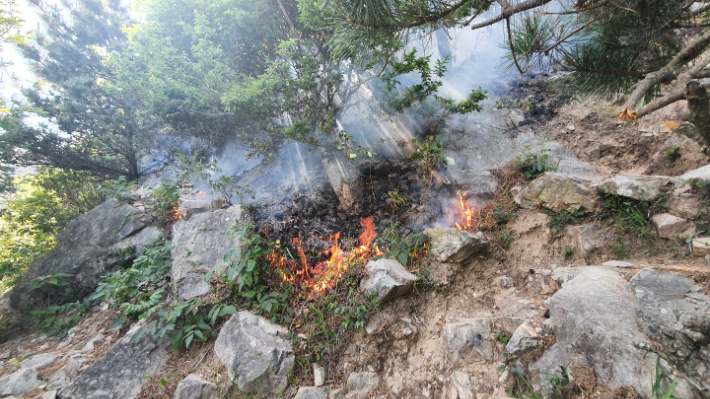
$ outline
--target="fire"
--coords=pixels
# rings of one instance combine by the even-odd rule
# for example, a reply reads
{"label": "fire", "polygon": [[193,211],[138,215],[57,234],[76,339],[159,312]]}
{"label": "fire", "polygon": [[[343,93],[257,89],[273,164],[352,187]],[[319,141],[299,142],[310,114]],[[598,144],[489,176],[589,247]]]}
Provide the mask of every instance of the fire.
{"label": "fire", "polygon": [[196,199],[203,199],[207,197],[207,193],[206,192],[198,191],[196,194]]}
{"label": "fire", "polygon": [[474,219],[476,212],[475,207],[470,206],[464,202],[463,196],[459,192],[458,196],[459,200],[459,209],[455,213],[456,215],[460,215],[461,223],[455,221],[454,225],[457,229],[462,230],[469,230],[475,227],[475,223]]}
{"label": "fire", "polygon": [[[339,232],[329,237],[332,244],[324,253],[330,257],[326,260],[318,263],[311,267],[308,262],[302,246],[304,241],[299,237],[293,239],[292,247],[297,253],[289,259],[284,255],[277,254],[275,249],[266,257],[270,264],[282,270],[283,280],[289,282],[300,281],[316,293],[323,293],[337,284],[353,263],[368,261],[371,257],[383,255],[383,253],[377,246],[373,246],[374,241],[377,236],[372,216],[367,218],[361,218],[361,224],[365,230],[358,236],[358,246],[353,250],[349,252],[344,251],[340,244],[341,233]],[[296,266],[296,258],[300,265]]]}
{"label": "fire", "polygon": [[184,218],[180,215],[179,211],[179,208],[177,207],[173,207],[172,211],[175,221],[181,220]]}

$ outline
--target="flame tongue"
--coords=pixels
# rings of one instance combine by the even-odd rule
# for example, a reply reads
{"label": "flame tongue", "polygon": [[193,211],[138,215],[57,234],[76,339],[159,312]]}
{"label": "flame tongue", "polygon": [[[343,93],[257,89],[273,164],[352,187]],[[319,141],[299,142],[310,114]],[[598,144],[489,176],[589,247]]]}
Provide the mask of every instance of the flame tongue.
{"label": "flame tongue", "polygon": [[342,233],[339,232],[329,237],[329,241],[332,241],[332,246],[324,253],[330,255],[328,259],[318,263],[309,270],[308,262],[302,246],[304,242],[299,238],[295,238],[292,244],[296,251],[300,267],[296,270],[295,263],[292,259],[287,262],[285,256],[278,256],[273,251],[267,258],[270,263],[284,271],[288,263],[291,270],[295,270],[294,276],[284,272],[284,281],[293,281],[297,278],[301,280],[305,286],[309,286],[315,293],[322,293],[336,285],[353,262],[367,260],[374,255],[381,255],[382,253],[376,245],[373,250],[372,245],[377,235],[374,227],[373,216],[360,219],[364,230],[359,236],[358,247],[347,253],[341,248],[339,241]]}
{"label": "flame tongue", "polygon": [[475,227],[474,218],[476,211],[475,207],[471,207],[466,204],[461,194],[458,194],[459,202],[459,209],[455,213],[458,215],[460,215],[461,223],[455,222],[454,224],[457,229],[462,230],[470,230]]}

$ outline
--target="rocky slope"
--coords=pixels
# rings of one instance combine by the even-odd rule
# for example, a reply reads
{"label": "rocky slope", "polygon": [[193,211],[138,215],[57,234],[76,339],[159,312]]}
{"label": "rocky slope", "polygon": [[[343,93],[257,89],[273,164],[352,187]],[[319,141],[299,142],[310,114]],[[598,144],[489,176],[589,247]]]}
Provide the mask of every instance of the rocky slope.
{"label": "rocky slope", "polygon": [[[110,328],[118,313],[109,302],[95,303],[83,320],[59,338],[17,328],[6,334],[0,348],[0,396],[34,398],[132,398],[136,397],[211,398],[255,394],[267,397],[326,398],[502,398],[536,391],[549,397],[645,398],[672,389],[676,398],[710,398],[710,327],[708,205],[705,183],[710,182],[709,158],[679,128],[674,131],[653,118],[620,126],[603,113],[574,102],[562,109],[558,117],[544,124],[517,122],[520,135],[546,134],[560,143],[549,155],[562,166],[529,182],[508,187],[488,174],[488,192],[509,188],[519,206],[514,218],[495,232],[473,234],[439,226],[426,231],[432,238],[426,273],[413,273],[394,260],[371,261],[366,268],[368,276],[358,288],[371,293],[385,306],[350,338],[337,364],[313,365],[312,380],[295,386],[288,377],[297,361],[288,328],[246,311],[227,317],[213,340],[176,352],[141,331],[149,327],[150,319],[121,328]],[[46,274],[69,273],[76,288],[92,287],[103,274],[119,267],[118,250],[130,249],[133,258],[162,233],[140,218],[140,202],[108,202],[71,224],[59,238],[60,246],[32,267],[26,278],[3,299],[3,318],[58,300],[41,289],[29,290],[29,280]],[[228,249],[242,244],[229,230],[236,220],[244,217],[241,206],[222,208],[222,204],[192,203],[189,218],[172,226],[172,285],[167,300],[212,299],[216,288],[207,283],[205,275],[222,261]],[[643,225],[635,225],[620,210],[660,198],[664,200]],[[677,163],[667,159],[677,146],[681,155]],[[456,179],[471,175],[468,170]],[[518,139],[520,145],[533,141]]]}

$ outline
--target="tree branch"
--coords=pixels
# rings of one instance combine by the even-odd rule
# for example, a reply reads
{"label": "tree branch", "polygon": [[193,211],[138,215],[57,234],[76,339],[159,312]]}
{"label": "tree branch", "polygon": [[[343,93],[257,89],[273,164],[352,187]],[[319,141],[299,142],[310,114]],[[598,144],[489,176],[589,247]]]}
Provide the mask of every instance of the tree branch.
{"label": "tree branch", "polygon": [[479,29],[488,26],[492,25],[516,14],[525,11],[544,5],[552,1],[553,0],[529,0],[520,3],[510,8],[501,10],[501,13],[495,17],[479,23],[472,25],[471,28],[473,30]]}
{"label": "tree branch", "polygon": [[[651,89],[661,83],[669,81],[674,79],[682,73],[687,71],[680,67],[690,61],[686,58],[703,49],[710,43],[710,30],[692,41],[684,48],[664,67],[647,75],[646,78],[639,82],[630,94],[628,99],[623,106],[622,110],[635,108],[636,106],[646,94]],[[707,62],[696,71],[698,72],[704,68],[707,64]],[[703,62],[705,55],[702,56],[700,61]]]}

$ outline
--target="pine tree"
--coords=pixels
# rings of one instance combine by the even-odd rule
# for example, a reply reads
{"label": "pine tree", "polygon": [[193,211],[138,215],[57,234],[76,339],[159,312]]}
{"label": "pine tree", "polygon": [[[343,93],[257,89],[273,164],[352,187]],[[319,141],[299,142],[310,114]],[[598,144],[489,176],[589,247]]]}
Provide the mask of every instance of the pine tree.
{"label": "pine tree", "polygon": [[[139,160],[150,151],[154,122],[142,112],[139,93],[115,85],[115,72],[102,62],[106,52],[123,48],[127,43],[127,38],[122,29],[126,24],[126,13],[119,0],[113,0],[106,3],[96,0],[63,1],[60,6],[51,6],[41,0],[34,0],[33,4],[42,20],[46,31],[38,32],[34,41],[20,47],[37,78],[35,85],[24,91],[28,105],[14,108],[11,116],[0,119],[4,132],[0,137],[3,161],[16,164],[39,165],[87,171],[104,176],[125,176],[131,180],[139,176]],[[27,118],[28,113],[36,113],[45,119],[40,125]]]}

